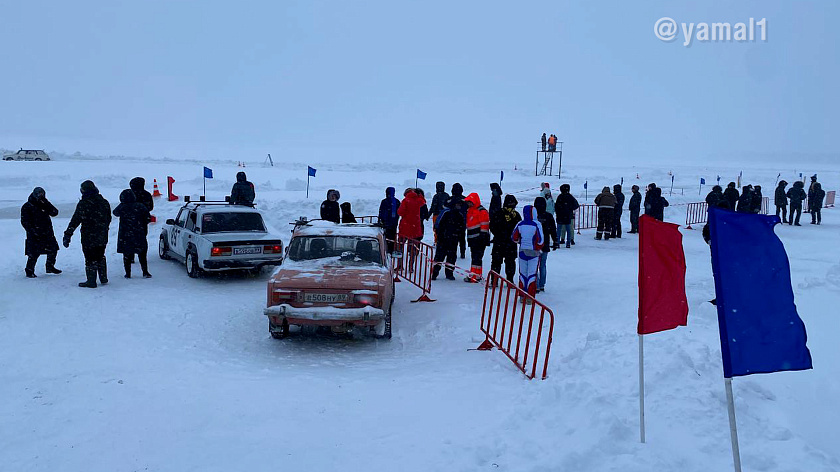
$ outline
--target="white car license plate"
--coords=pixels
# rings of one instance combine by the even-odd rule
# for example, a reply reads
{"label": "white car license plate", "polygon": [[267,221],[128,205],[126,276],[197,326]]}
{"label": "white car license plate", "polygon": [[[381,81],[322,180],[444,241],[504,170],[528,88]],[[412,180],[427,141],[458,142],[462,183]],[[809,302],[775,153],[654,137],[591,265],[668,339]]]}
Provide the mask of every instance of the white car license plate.
{"label": "white car license plate", "polygon": [[349,299],[347,294],[338,294],[316,293],[304,293],[304,302],[345,302]]}
{"label": "white car license plate", "polygon": [[232,250],[234,255],[245,255],[262,254],[262,247],[258,246],[253,246],[249,247],[236,247]]}

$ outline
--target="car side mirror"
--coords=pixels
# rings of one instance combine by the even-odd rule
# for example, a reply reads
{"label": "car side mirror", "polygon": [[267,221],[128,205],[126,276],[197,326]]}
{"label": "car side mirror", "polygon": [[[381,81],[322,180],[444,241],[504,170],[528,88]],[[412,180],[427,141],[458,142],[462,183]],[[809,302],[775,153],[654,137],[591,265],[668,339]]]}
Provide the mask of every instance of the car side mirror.
{"label": "car side mirror", "polygon": [[194,230],[194,232],[198,233],[202,232],[201,231],[200,227],[195,227]]}
{"label": "car side mirror", "polygon": [[175,225],[175,220],[173,219],[166,219],[165,223],[168,225]]}

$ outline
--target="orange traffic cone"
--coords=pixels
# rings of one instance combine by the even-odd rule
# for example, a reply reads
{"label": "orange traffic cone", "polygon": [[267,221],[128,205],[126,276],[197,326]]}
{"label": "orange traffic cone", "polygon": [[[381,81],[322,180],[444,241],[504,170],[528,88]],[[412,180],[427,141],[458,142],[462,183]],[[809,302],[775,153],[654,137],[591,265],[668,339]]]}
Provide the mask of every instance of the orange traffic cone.
{"label": "orange traffic cone", "polygon": [[154,180],[153,189],[153,197],[161,197],[162,195],[160,191],[159,190],[158,185],[156,179],[152,179]]}

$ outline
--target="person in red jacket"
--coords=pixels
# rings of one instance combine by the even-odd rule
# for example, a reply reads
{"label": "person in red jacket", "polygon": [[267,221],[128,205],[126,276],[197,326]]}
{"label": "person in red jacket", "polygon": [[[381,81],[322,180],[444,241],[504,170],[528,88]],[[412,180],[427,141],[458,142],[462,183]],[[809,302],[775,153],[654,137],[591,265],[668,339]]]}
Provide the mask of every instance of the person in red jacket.
{"label": "person in red jacket", "polygon": [[468,208],[466,218],[467,236],[468,246],[470,247],[471,261],[470,275],[464,279],[466,282],[477,283],[482,279],[483,273],[483,259],[485,251],[490,242],[489,223],[489,213],[481,204],[480,199],[477,193],[470,193],[465,200]]}
{"label": "person in red jacket", "polygon": [[423,236],[423,218],[422,210],[426,203],[425,199],[416,192],[415,189],[406,189],[403,200],[400,204],[397,212],[400,217],[399,228],[399,240],[406,241],[408,253],[407,256],[409,263],[409,270],[413,269],[417,251],[417,242],[421,240]]}

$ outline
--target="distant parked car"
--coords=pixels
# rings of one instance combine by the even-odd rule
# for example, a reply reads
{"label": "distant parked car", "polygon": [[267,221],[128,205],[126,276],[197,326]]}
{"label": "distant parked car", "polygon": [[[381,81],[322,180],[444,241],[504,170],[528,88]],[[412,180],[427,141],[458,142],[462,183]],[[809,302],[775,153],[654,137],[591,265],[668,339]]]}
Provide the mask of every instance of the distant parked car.
{"label": "distant parked car", "polygon": [[7,153],[3,155],[3,160],[8,161],[18,160],[19,161],[50,161],[49,155],[42,150],[28,150],[20,149],[19,151],[12,153]]}
{"label": "distant parked car", "polygon": [[251,206],[234,205],[220,202],[188,202],[180,209],[176,219],[167,219],[161,230],[159,241],[159,256],[163,259],[174,258],[183,262],[190,277],[197,277],[204,271],[213,272],[235,270],[247,270],[258,271],[264,266],[280,265],[283,257],[283,244],[279,235],[269,232],[259,211]]}
{"label": "distant parked car", "polygon": [[386,253],[386,243],[382,228],[369,224],[337,224],[320,220],[296,225],[284,261],[275,271],[268,283],[266,316],[269,320],[269,332],[273,338],[283,338],[289,334],[290,326],[309,326],[328,327],[335,333],[349,333],[355,328],[365,328],[377,337],[391,339],[391,319],[394,296],[394,271],[392,262]]}

